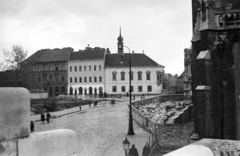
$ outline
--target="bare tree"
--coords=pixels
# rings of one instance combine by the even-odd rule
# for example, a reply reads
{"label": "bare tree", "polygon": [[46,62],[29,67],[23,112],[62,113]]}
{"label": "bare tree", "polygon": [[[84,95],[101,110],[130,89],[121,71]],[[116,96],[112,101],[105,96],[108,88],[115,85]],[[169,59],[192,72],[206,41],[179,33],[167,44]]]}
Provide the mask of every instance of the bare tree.
{"label": "bare tree", "polygon": [[6,49],[3,49],[4,59],[4,61],[0,63],[0,65],[2,68],[2,70],[16,70],[20,68],[20,62],[24,61],[26,59],[27,55],[27,51],[23,49],[23,47],[19,45],[13,45],[12,48],[12,50],[10,51]]}

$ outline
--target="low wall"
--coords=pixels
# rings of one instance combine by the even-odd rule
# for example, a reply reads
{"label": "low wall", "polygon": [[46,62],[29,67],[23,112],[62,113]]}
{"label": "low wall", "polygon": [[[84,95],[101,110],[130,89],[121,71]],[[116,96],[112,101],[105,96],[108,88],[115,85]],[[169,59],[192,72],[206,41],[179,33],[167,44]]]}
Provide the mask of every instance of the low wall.
{"label": "low wall", "polygon": [[30,110],[30,99],[29,92],[28,90],[24,88],[6,87],[7,88],[0,88],[0,141],[16,138],[21,137],[25,137],[29,135],[30,131],[30,126],[29,128],[30,122],[29,118]]}
{"label": "low wall", "polygon": [[45,156],[49,155],[54,156],[67,156],[72,155],[77,153],[77,146],[78,148],[77,140],[77,136],[76,132],[73,131],[68,129],[56,129],[58,130],[44,131],[45,132],[31,133],[29,137],[21,139],[19,139],[18,144],[19,149],[18,153],[19,155],[17,156],[41,156],[45,155]]}
{"label": "low wall", "polygon": [[[158,96],[140,101],[133,102],[132,104],[134,107],[132,107],[132,112],[133,118],[139,125],[139,126],[143,128],[148,132],[157,137],[158,143],[162,148],[167,149],[176,149],[187,145],[191,143],[193,142],[190,138],[194,130],[194,126],[193,123],[183,124],[163,124],[155,123],[150,120],[145,116],[142,114],[135,108],[142,104],[148,104],[154,102],[155,102],[161,99],[162,98]],[[165,96],[164,99],[168,99]]]}
{"label": "low wall", "polygon": [[203,139],[199,141],[198,141],[186,146],[179,149],[171,152],[163,156],[239,156],[240,154],[240,141],[230,140],[209,139],[208,139]]}
{"label": "low wall", "polygon": [[30,93],[30,99],[43,99],[48,98],[48,93]]}
{"label": "low wall", "polygon": [[0,88],[0,156],[32,156],[32,155],[36,156],[47,155],[56,156],[60,156],[77,155],[77,145],[78,141],[77,139],[77,135],[74,131],[65,129],[59,129],[55,130],[36,133],[30,133],[30,95],[28,90],[24,88],[11,87],[7,88]]}

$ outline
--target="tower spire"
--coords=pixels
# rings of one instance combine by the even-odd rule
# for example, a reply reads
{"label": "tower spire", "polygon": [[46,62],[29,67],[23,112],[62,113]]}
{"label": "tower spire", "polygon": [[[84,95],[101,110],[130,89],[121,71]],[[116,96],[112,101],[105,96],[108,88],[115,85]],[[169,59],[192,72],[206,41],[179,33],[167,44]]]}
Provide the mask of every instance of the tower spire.
{"label": "tower spire", "polygon": [[120,33],[118,39],[117,37],[118,43],[118,54],[121,55],[123,54],[123,45],[124,47],[123,42],[123,37],[121,35],[121,26],[120,28]]}

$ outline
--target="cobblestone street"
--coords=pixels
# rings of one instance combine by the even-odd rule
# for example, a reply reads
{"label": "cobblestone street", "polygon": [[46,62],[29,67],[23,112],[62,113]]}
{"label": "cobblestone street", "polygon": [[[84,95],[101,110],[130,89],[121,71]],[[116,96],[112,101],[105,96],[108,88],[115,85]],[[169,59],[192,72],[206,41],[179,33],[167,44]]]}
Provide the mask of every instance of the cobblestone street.
{"label": "cobblestone street", "polygon": [[[102,155],[117,142],[122,142],[124,137],[126,134],[128,127],[128,115],[127,102],[120,102],[113,106],[109,105],[108,107],[104,102],[101,106],[84,109],[80,112],[78,112],[50,120],[50,124],[43,124],[40,122],[35,122],[35,132],[64,128],[74,130],[78,135],[78,152],[79,156],[97,156]],[[135,131],[139,129],[138,125],[134,125]]]}

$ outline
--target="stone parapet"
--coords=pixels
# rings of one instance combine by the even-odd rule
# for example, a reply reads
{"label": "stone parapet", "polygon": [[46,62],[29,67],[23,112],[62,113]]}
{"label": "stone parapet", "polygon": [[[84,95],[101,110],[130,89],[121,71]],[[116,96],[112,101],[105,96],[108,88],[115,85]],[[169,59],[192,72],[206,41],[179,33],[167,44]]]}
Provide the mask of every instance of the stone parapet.
{"label": "stone parapet", "polygon": [[230,140],[211,139],[203,139],[199,141],[198,141],[186,146],[174,151],[169,153],[163,156],[220,156],[218,155],[225,156],[236,156],[240,155],[240,141]]}
{"label": "stone parapet", "polygon": [[33,133],[27,138],[20,139],[18,142],[19,152],[18,150],[19,156],[33,155],[36,156],[48,155],[55,156],[64,156],[73,155],[77,153],[78,141],[76,132],[73,131],[68,129],[56,129],[58,130],[45,131],[43,132]]}
{"label": "stone parapet", "polygon": [[0,88],[0,126],[1,124],[0,133],[0,142],[6,140],[17,138],[26,137],[29,135],[30,131],[30,122],[29,118],[30,112],[30,95],[28,90],[24,88],[7,87],[5,88]]}

